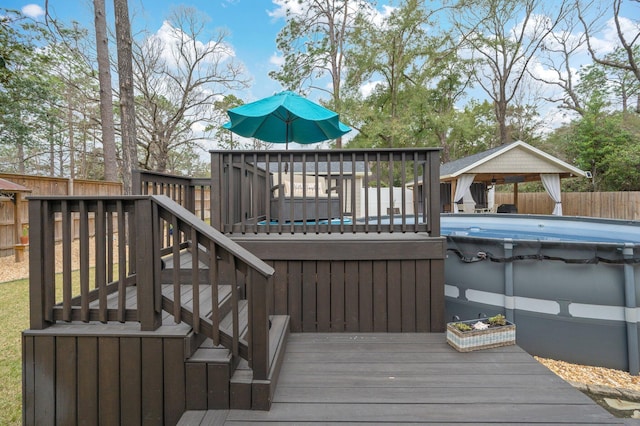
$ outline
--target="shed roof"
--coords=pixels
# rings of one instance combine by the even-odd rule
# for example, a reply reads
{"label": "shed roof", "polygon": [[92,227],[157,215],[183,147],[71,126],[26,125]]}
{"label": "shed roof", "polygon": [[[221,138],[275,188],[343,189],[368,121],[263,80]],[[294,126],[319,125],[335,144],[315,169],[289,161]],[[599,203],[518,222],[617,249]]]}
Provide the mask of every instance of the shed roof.
{"label": "shed roof", "polygon": [[13,192],[31,192],[32,190],[31,189],[11,181],[4,179],[0,178],[0,192],[10,193]]}
{"label": "shed roof", "polygon": [[588,177],[588,173],[573,166],[549,154],[522,141],[517,141],[506,144],[441,165],[440,170],[440,181],[445,182],[455,180],[462,174],[476,174],[474,181],[504,183],[540,180],[540,173],[557,173],[562,177]]}

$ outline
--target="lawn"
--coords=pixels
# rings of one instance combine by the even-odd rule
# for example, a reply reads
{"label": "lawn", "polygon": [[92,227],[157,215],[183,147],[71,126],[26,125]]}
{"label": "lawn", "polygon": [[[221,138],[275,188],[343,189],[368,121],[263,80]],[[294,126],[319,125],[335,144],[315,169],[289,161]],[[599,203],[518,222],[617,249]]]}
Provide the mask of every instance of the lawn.
{"label": "lawn", "polygon": [[0,425],[11,426],[22,424],[22,403],[21,332],[28,328],[29,316],[29,305],[28,278],[9,282],[0,283],[0,306],[2,307],[0,319]]}
{"label": "lawn", "polygon": [[[8,282],[0,283],[0,304],[2,308],[0,318],[0,426],[15,426],[22,425],[22,369],[21,360],[22,356],[21,337],[22,331],[29,328],[29,279],[23,279]],[[79,272],[75,270],[72,274],[72,286],[74,294],[79,293]],[[61,300],[61,290],[62,274],[56,274],[56,300]],[[90,268],[89,273],[89,280],[93,283],[94,273],[94,268]],[[117,275],[117,267],[113,273]]]}

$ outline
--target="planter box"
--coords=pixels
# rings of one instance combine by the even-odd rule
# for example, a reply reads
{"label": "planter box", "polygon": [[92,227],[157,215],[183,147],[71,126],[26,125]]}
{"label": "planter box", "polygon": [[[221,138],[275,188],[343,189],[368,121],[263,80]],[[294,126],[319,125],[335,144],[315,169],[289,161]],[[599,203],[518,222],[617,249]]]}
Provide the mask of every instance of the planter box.
{"label": "planter box", "polygon": [[[447,337],[447,343],[460,352],[467,352],[515,344],[516,334],[516,329],[515,324],[507,321],[507,325],[503,326],[493,327],[483,330],[474,330],[462,332],[453,326],[454,322],[448,323],[446,335]],[[474,319],[476,320],[457,321],[454,323],[463,323],[471,325],[484,319]]]}

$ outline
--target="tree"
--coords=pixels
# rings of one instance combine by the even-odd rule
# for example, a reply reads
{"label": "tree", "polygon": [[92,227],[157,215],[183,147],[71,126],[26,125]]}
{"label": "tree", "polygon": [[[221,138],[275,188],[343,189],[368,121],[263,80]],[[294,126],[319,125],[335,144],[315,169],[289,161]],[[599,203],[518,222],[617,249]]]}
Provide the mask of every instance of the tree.
{"label": "tree", "polygon": [[[380,25],[364,15],[357,19],[346,58],[348,70],[345,86],[345,115],[349,123],[360,132],[351,143],[357,146],[382,147],[425,146],[438,144],[433,120],[426,120],[425,116],[440,108],[446,112],[453,108],[454,98],[462,92],[463,79],[459,78],[463,73],[450,65],[451,52],[445,48],[447,39],[427,34],[427,29],[431,24],[436,11],[427,11],[422,2],[415,0],[405,0]],[[447,92],[432,91],[428,88],[438,86]],[[372,87],[370,94],[362,91],[364,86]]]}
{"label": "tree", "polygon": [[116,34],[120,99],[121,134],[123,158],[122,172],[124,193],[132,194],[132,170],[138,164],[135,118],[135,109],[132,62],[132,43],[127,0],[114,0],[114,7]]}
{"label": "tree", "polygon": [[508,132],[508,108],[518,91],[529,64],[546,39],[566,13],[566,6],[564,1],[560,4],[557,12],[552,18],[536,14],[540,9],[541,0],[471,0],[462,2],[463,6],[452,15],[452,20],[461,38],[465,39],[477,63],[474,74],[475,80],[494,103],[496,119],[499,127],[500,143],[509,143],[512,139]]}
{"label": "tree", "polygon": [[105,0],[94,0],[95,29],[99,87],[100,85],[100,118],[102,133],[102,140],[104,156],[104,178],[108,181],[118,181],[115,139],[115,128],[114,124],[110,60],[109,56],[105,6]]}
{"label": "tree", "polygon": [[[619,69],[631,72],[640,83],[640,58],[638,55],[640,51],[637,47],[640,36],[638,16],[638,9],[635,9],[635,13],[636,21],[632,24],[634,29],[629,38],[625,33],[622,23],[622,18],[620,12],[624,0],[614,0],[610,3],[617,36],[624,54],[606,57],[600,56],[593,45],[593,38],[597,28],[597,20],[603,16],[600,12],[594,20],[588,21],[585,11],[594,9],[595,5],[593,0],[589,1],[577,1],[576,4],[579,18],[583,25],[589,52],[594,62],[605,66]],[[638,113],[640,113],[640,99],[638,102]],[[640,4],[637,0],[631,4]]]}
{"label": "tree", "polygon": [[[286,24],[279,33],[276,41],[279,50],[283,53],[284,63],[280,70],[270,72],[270,76],[279,81],[289,90],[303,92],[307,90],[318,90],[329,94],[330,100],[326,105],[334,111],[341,112],[341,88],[344,66],[344,55],[348,38],[356,17],[367,3],[360,0],[313,0],[306,2],[295,0],[283,0],[287,8]],[[328,76],[331,83],[330,90],[320,81]],[[342,148],[342,141],[340,137],[336,142],[336,148]],[[289,6],[295,4],[296,8]]]}
{"label": "tree", "polygon": [[139,141],[144,151],[143,167],[162,172],[166,170],[170,152],[181,149],[191,149],[202,139],[202,135],[193,131],[194,126],[211,123],[219,117],[216,113],[216,104],[227,90],[245,88],[247,83],[242,77],[243,67],[233,57],[231,47],[226,43],[227,33],[223,29],[210,36],[206,32],[206,17],[194,8],[181,7],[174,10],[162,29],[166,37],[150,36],[136,46],[134,57],[135,75],[135,84],[138,94],[137,101]]}

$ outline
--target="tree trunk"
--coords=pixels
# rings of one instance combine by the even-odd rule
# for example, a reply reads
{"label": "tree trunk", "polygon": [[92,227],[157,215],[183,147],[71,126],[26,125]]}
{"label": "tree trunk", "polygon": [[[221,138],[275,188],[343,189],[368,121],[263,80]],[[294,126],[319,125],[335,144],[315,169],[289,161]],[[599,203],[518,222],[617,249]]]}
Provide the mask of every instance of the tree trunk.
{"label": "tree trunk", "polygon": [[106,181],[118,181],[118,172],[116,156],[115,135],[110,66],[108,47],[108,41],[106,25],[105,0],[94,0],[95,27],[97,52],[98,72],[100,91],[100,109],[102,138],[104,161],[104,177]]}
{"label": "tree trunk", "polygon": [[132,171],[137,165],[137,155],[134,98],[132,62],[132,44],[127,0],[114,0],[114,7],[116,34],[120,98],[121,124],[121,133],[123,152],[123,165],[122,170],[124,194],[132,194]]}

